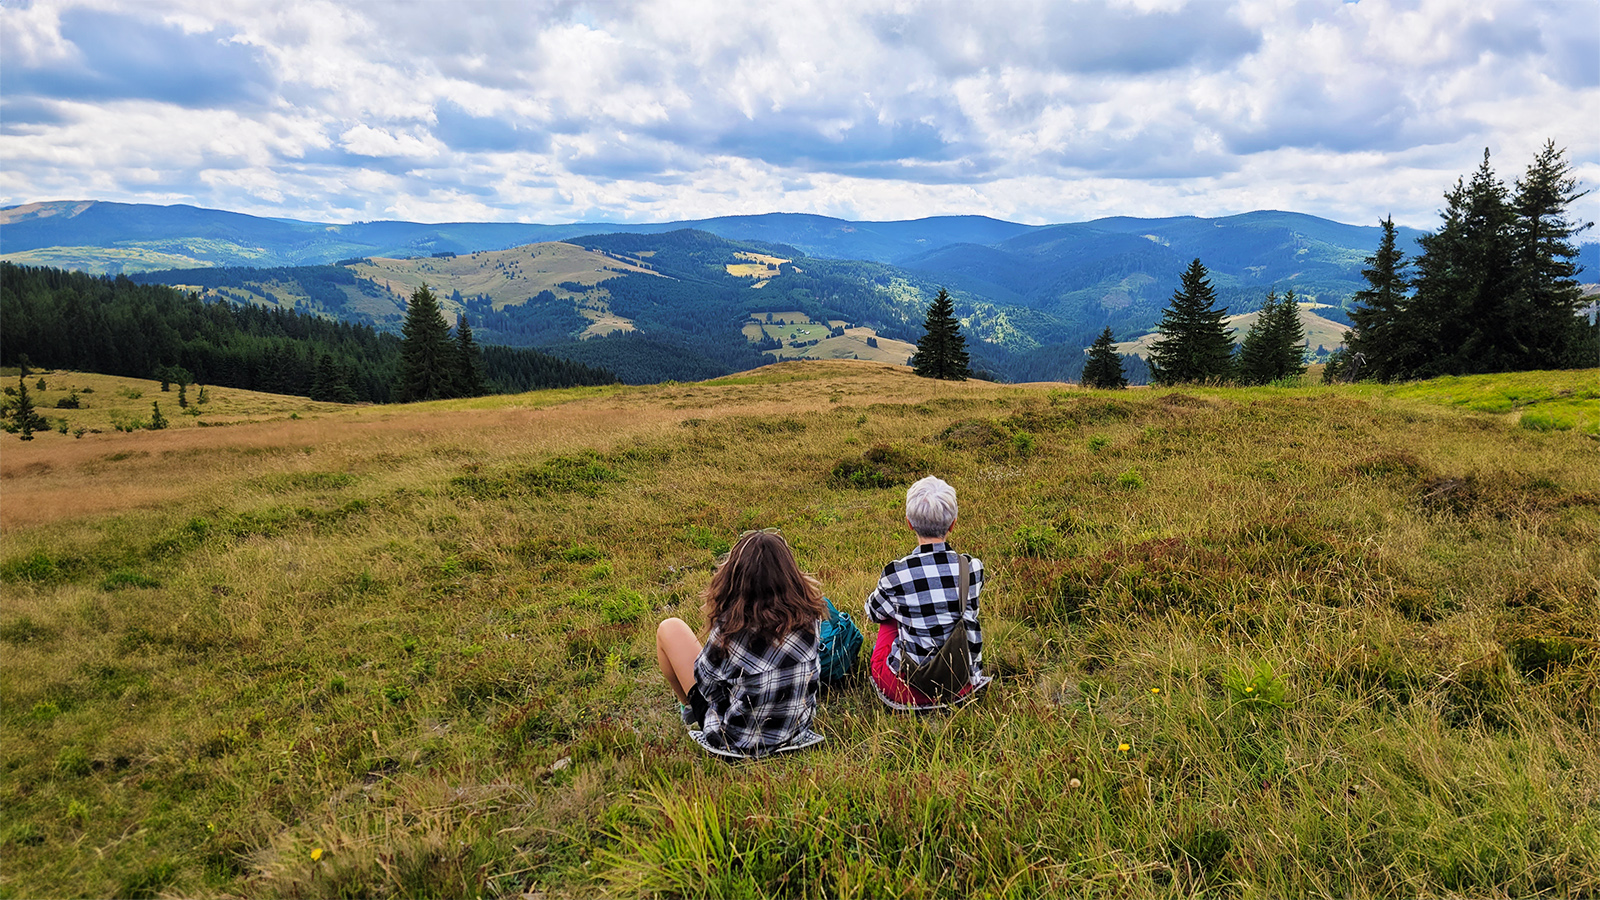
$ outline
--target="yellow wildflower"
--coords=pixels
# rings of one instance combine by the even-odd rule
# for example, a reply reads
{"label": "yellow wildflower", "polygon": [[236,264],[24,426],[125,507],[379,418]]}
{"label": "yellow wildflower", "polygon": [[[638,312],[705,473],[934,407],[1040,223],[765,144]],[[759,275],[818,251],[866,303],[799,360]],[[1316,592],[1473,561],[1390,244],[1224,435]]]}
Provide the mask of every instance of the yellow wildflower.
{"label": "yellow wildflower", "polygon": [[1118,747],[1118,752],[1125,752],[1131,749],[1129,744],[1125,743],[1121,743]]}
{"label": "yellow wildflower", "polygon": [[311,851],[310,858],[314,861],[318,861],[323,856],[324,850],[321,848],[316,848]]}

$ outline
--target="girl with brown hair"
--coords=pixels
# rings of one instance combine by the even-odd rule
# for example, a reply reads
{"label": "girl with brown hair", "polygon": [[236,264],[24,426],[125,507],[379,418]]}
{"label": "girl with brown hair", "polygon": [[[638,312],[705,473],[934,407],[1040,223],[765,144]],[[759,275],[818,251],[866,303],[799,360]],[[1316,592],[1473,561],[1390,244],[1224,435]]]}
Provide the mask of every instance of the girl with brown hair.
{"label": "girl with brown hair", "polygon": [[707,632],[704,647],[684,620],[669,617],[657,630],[658,663],[669,685],[684,706],[683,717],[692,737],[705,748],[724,757],[755,757],[810,746],[824,740],[811,729],[820,683],[818,625],[828,612],[817,580],[800,570],[787,543],[774,532],[745,532],[717,567],[703,595]]}

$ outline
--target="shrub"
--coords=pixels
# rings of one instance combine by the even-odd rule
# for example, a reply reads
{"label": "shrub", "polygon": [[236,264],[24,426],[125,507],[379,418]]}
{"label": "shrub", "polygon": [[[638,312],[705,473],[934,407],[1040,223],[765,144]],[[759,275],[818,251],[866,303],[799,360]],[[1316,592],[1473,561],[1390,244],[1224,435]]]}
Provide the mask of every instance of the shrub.
{"label": "shrub", "polygon": [[119,569],[108,574],[101,582],[101,589],[107,591],[113,591],[124,587],[145,588],[154,588],[162,586],[160,581],[133,570]]}
{"label": "shrub", "polygon": [[877,489],[909,483],[926,471],[927,465],[925,461],[900,449],[885,445],[878,445],[868,450],[860,460],[843,460],[834,466],[830,474],[830,484],[836,487],[860,489]]}

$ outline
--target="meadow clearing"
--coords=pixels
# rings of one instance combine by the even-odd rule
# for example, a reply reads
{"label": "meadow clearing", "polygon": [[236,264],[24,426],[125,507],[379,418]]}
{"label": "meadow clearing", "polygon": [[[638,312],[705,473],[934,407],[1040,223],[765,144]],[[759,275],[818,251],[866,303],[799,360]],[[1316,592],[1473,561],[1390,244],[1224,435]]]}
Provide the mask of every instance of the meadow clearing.
{"label": "meadow clearing", "polygon": [[[229,427],[0,438],[0,896],[408,896],[1188,897],[1591,896],[1600,892],[1600,451],[1592,425],[1596,370],[1382,385],[1084,391],[1069,386],[934,382],[877,362],[802,361],[698,384],[589,388],[403,406],[353,407],[244,395]],[[686,737],[654,661],[654,624],[670,614],[701,624],[697,598],[719,553],[744,529],[777,526],[841,608],[856,610],[883,565],[913,544],[902,520],[905,483],[936,472],[961,492],[956,545],[985,559],[986,697],[948,716],[889,713],[858,675],[825,695],[815,723],[828,742],[801,755],[736,766],[708,757]]]}

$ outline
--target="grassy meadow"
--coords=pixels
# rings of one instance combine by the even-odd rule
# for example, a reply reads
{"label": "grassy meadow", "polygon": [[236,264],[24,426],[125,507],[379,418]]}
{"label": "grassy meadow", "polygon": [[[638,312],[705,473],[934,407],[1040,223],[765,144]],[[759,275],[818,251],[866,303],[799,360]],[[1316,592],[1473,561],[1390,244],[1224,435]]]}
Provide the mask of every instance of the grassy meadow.
{"label": "grassy meadow", "polygon": [[[786,363],[701,384],[593,388],[393,407],[345,407],[263,396],[233,426],[0,439],[0,896],[236,896],[1187,897],[1596,896],[1600,884],[1600,444],[1584,426],[1597,372],[1542,373],[1392,386],[1086,391],[1066,386],[931,382],[892,365],[845,361]],[[702,625],[697,599],[718,554],[745,528],[777,526],[843,609],[857,609],[882,565],[913,545],[902,520],[904,484],[923,473],[941,474],[961,495],[956,545],[985,559],[986,697],[952,714],[917,717],[883,710],[859,675],[823,697],[816,751],[729,766],[688,740],[654,661],[653,627],[668,614]]]}

